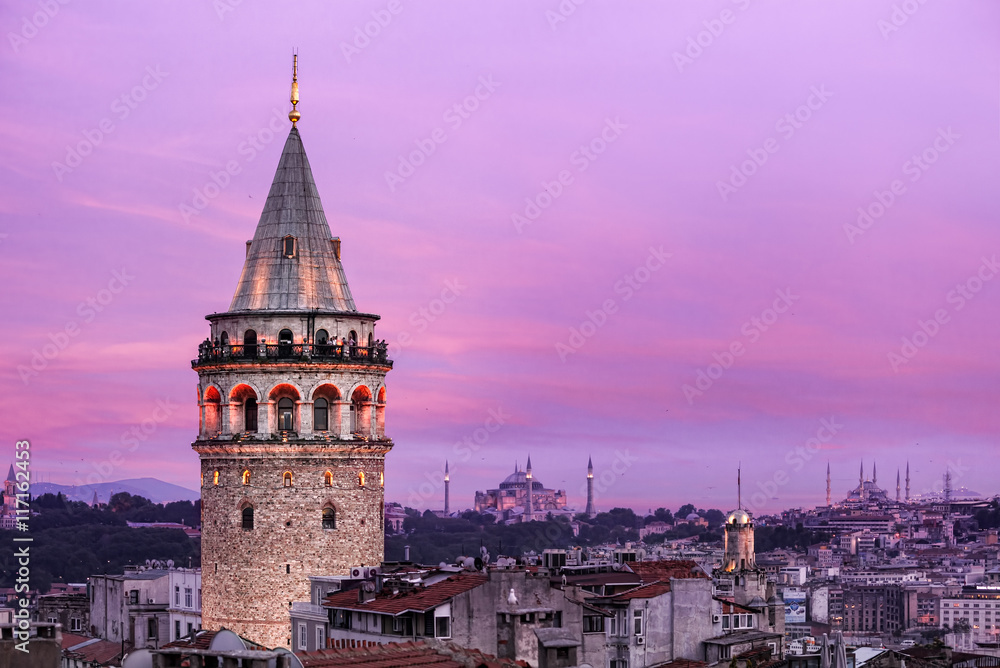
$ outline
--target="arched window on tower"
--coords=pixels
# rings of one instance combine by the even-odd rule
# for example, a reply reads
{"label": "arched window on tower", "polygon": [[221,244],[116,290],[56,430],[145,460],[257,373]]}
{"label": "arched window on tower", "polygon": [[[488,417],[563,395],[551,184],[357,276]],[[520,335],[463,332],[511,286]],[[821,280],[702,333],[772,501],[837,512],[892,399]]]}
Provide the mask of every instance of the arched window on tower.
{"label": "arched window on tower", "polygon": [[332,472],[326,471],[324,474],[324,485],[330,488],[333,484],[333,479]]}
{"label": "arched window on tower", "polygon": [[366,484],[366,479],[365,474],[363,471],[359,471],[358,476],[359,486],[364,487]]}
{"label": "arched window on tower", "polygon": [[244,407],[244,428],[246,432],[256,432],[258,428],[258,408],[256,399],[251,397],[246,400]]}
{"label": "arched window on tower", "polygon": [[247,468],[242,474],[242,485],[249,485],[251,478],[251,473]]}
{"label": "arched window on tower", "polygon": [[219,472],[217,469],[213,474],[213,485],[218,485],[219,483]]}
{"label": "arched window on tower", "polygon": [[322,511],[322,528],[325,530],[332,530],[336,529],[336,516],[335,509],[330,506],[325,506]]}
{"label": "arched window on tower", "polygon": [[327,431],[329,423],[328,416],[328,403],[326,399],[322,398],[316,398],[314,401],[314,431]]}
{"label": "arched window on tower", "polygon": [[254,510],[252,506],[247,506],[241,510],[241,526],[243,530],[252,530],[254,527]]}
{"label": "arched window on tower", "polygon": [[292,431],[294,428],[294,422],[293,418],[294,410],[294,402],[289,398],[285,397],[278,400],[278,431]]}
{"label": "arched window on tower", "polygon": [[292,344],[293,336],[291,330],[287,329],[283,329],[279,332],[278,339],[278,353],[279,357],[287,357],[292,355]]}
{"label": "arched window on tower", "polygon": [[256,331],[252,329],[249,329],[245,331],[243,338],[243,352],[245,357],[249,358],[253,358],[257,357],[257,335]]}
{"label": "arched window on tower", "polygon": [[367,346],[369,350],[369,355],[371,355],[371,349],[373,348],[374,344],[373,333],[369,333],[367,342]]}
{"label": "arched window on tower", "polygon": [[220,336],[220,344],[223,346],[228,346],[229,344],[229,336],[227,332],[223,331]]}
{"label": "arched window on tower", "polygon": [[282,477],[283,487],[289,487],[293,486],[293,474],[289,471],[285,471]]}
{"label": "arched window on tower", "polygon": [[315,349],[315,355],[328,355],[331,353],[329,343],[329,335],[326,329],[321,329],[316,331],[314,339]]}

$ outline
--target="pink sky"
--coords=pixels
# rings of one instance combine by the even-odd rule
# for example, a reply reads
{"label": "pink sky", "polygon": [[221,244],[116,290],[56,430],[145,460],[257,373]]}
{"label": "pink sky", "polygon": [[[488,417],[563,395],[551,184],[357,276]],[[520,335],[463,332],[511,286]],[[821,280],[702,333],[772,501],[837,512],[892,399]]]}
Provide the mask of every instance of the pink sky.
{"label": "pink sky", "polygon": [[[959,484],[991,495],[997,490],[999,280],[991,280],[1000,242],[997,224],[1000,123],[1000,8],[992,3],[840,2],[573,3],[550,1],[492,3],[114,3],[101,6],[50,1],[4,3],[2,48],[0,276],[3,280],[2,449],[30,438],[35,472],[54,482],[151,476],[197,489],[195,374],[189,366],[208,330],[204,315],[227,309],[285,137],[292,48],[300,53],[302,136],[359,310],[382,314],[378,334],[392,343],[409,334],[390,375],[387,431],[397,444],[387,461],[386,498],[435,508],[443,504],[436,471],[451,459],[453,506],[470,507],[474,490],[492,487],[531,452],[536,478],[567,491],[578,508],[588,454],[605,480],[597,505],[732,507],[736,464],[742,460],[745,498],[775,478],[786,481],[759,497],[757,512],[824,502],[826,462],[831,461],[835,498],[855,484],[860,459],[877,461],[884,486],[910,460],[914,493],[931,488],[951,461]],[[401,183],[385,176],[436,131],[444,141]],[[454,445],[483,426],[491,410],[501,410],[505,424],[473,452]],[[558,196],[528,225],[513,221],[546,186]],[[855,228],[859,206],[879,212],[878,196],[889,206],[865,229]],[[837,432],[802,457],[824,420],[834,420]],[[913,338],[921,320],[932,333],[903,358],[903,337]],[[600,324],[590,338],[570,339],[590,312]],[[733,346],[742,351],[722,373],[710,364]],[[701,396],[691,393],[700,372],[717,376]],[[449,283],[461,291],[442,311],[436,301]],[[123,434],[145,422],[149,435],[123,444]],[[43,369],[23,373],[51,342]],[[744,182],[730,173],[755,156]],[[87,155],[68,161],[67,147],[82,144]],[[448,110],[464,101],[472,110],[460,118]],[[236,174],[209,183],[228,164]],[[204,205],[185,217],[180,205]],[[670,257],[650,260],[651,247]]]}

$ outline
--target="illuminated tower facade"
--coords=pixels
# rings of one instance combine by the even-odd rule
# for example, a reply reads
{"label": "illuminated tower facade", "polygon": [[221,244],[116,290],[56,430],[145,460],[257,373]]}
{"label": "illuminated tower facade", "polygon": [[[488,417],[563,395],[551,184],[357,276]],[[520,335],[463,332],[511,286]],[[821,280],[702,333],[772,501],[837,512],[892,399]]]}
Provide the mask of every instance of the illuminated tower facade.
{"label": "illuminated tower facade", "polygon": [[896,503],[899,503],[901,499],[900,471],[897,469],[896,493],[895,499]]}
{"label": "illuminated tower facade", "polygon": [[295,121],[299,121],[297,76],[293,67],[291,127],[253,239],[247,242],[245,264],[228,312],[209,314],[210,332],[192,365],[198,376],[199,435],[192,446],[201,460],[202,538],[202,624],[205,629],[227,628],[266,647],[290,647],[290,602],[310,600],[309,575],[347,575],[351,566],[380,564],[384,555],[383,520],[383,462],[393,443],[385,436],[386,374],[391,368],[384,343],[375,338],[376,315],[357,310],[342,267],[340,239],[332,236]]}
{"label": "illuminated tower facade", "polygon": [[588,457],[587,482],[587,503],[585,511],[588,516],[593,517],[596,515],[596,511],[594,502],[593,483],[594,476],[592,460]]}

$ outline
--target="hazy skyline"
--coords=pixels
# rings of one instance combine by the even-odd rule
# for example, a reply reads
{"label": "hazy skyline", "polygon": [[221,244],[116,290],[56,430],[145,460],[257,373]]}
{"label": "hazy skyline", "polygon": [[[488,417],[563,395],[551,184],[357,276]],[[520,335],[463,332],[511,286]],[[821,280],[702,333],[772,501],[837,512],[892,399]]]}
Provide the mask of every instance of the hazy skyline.
{"label": "hazy skyline", "polygon": [[951,462],[955,485],[996,494],[999,281],[997,207],[1000,125],[1000,7],[984,2],[955,5],[909,2],[619,4],[563,1],[487,4],[377,2],[264,6],[228,0],[183,7],[161,3],[91,5],[9,2],[0,11],[4,31],[0,264],[4,285],[3,443],[31,439],[34,469],[61,483],[152,476],[190,488],[198,487],[196,377],[189,364],[209,330],[204,315],[227,310],[286,135],[292,49],[300,54],[301,134],[358,309],[382,315],[376,334],[389,342],[396,367],[388,376],[386,499],[404,502],[433,486],[426,508],[444,505],[436,474],[450,460],[452,506],[471,507],[474,490],[492,487],[531,453],[535,476],[582,508],[587,456],[599,474],[617,464],[616,481],[597,496],[598,507],[734,507],[736,467],[742,461],[744,496],[780,479],[757,511],[824,503],[827,460],[832,464],[835,500],[856,484],[859,461],[878,461],[880,485],[894,493],[896,471],[910,461],[914,495],[935,486]]}

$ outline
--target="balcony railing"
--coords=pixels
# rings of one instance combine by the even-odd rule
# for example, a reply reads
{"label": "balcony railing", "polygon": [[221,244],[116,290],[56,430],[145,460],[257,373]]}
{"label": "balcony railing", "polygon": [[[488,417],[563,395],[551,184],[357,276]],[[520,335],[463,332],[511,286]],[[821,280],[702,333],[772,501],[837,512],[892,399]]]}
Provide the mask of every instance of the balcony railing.
{"label": "balcony railing", "polygon": [[250,363],[298,361],[366,363],[391,366],[392,362],[388,357],[386,341],[376,341],[373,346],[361,346],[346,344],[317,344],[265,343],[246,345],[239,344],[229,345],[214,345],[205,340],[199,347],[198,359],[192,360],[192,366],[220,363]]}

